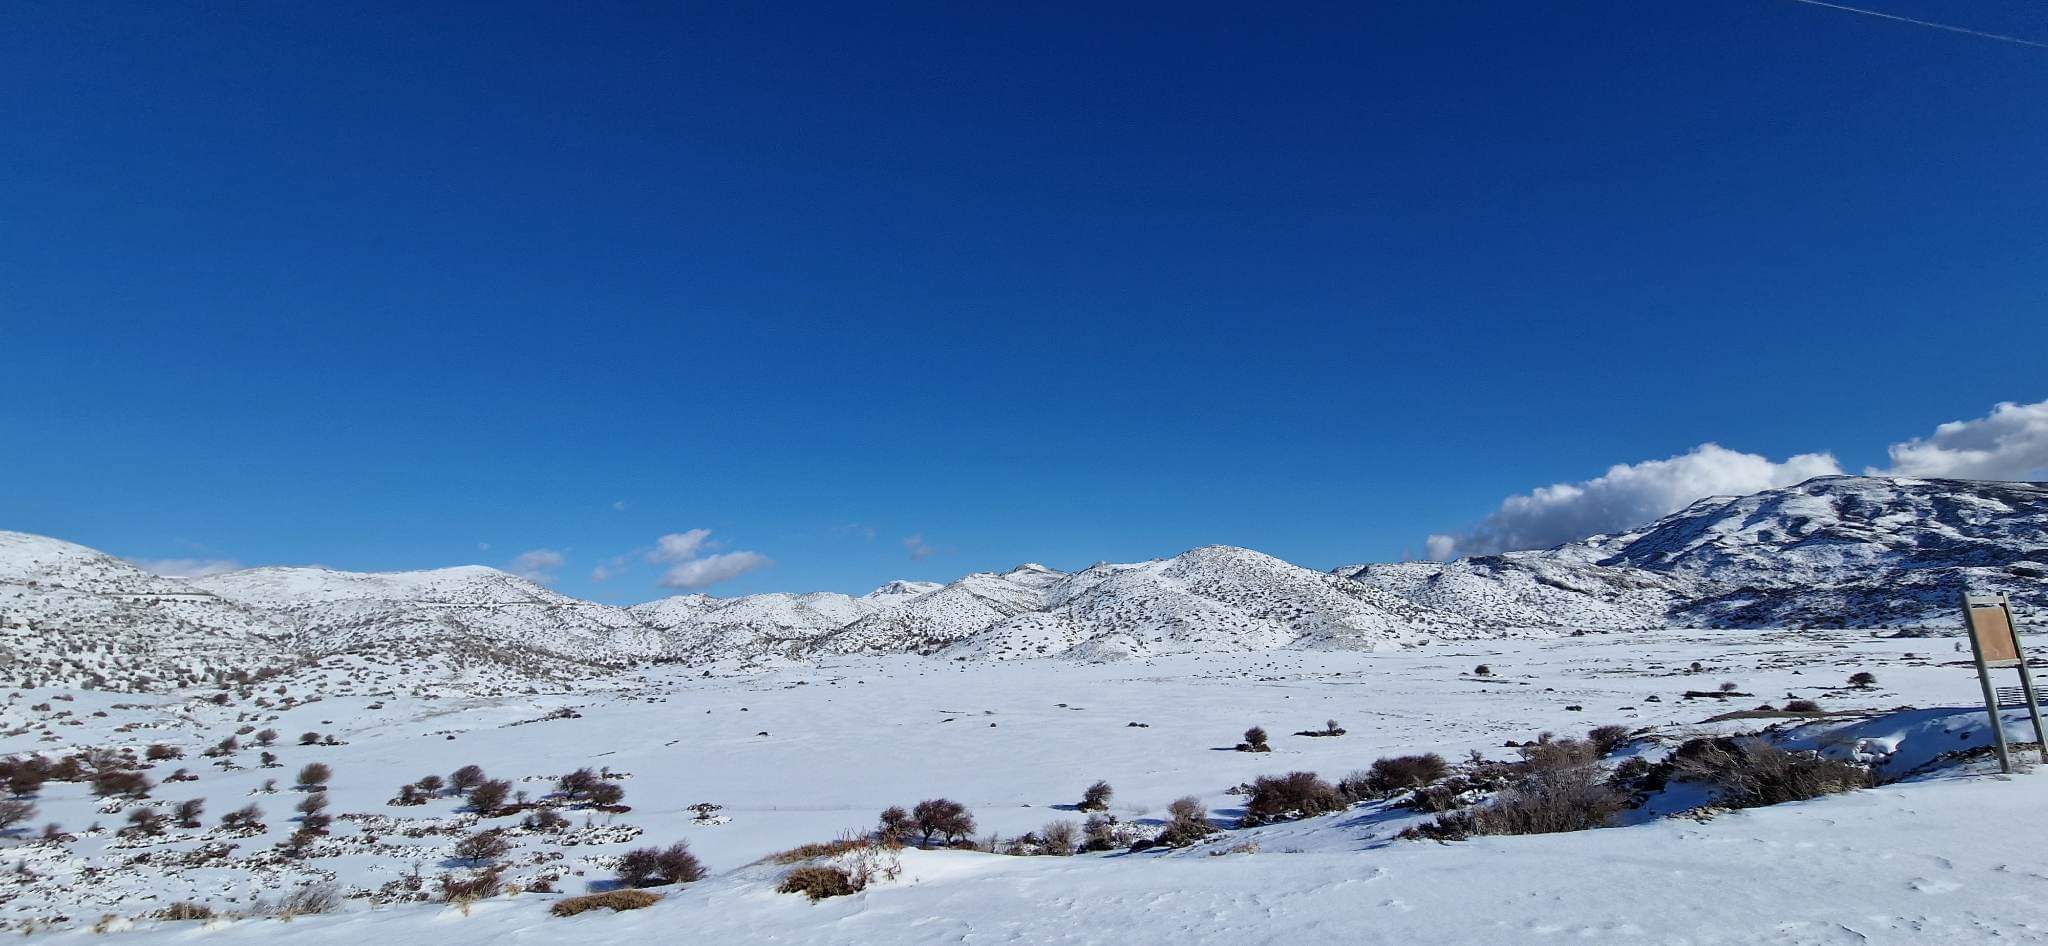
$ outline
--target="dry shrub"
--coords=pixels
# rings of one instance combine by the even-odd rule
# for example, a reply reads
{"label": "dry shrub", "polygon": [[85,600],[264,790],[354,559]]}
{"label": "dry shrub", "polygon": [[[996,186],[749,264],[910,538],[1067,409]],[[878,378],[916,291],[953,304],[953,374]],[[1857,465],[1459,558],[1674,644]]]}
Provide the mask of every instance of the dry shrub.
{"label": "dry shrub", "polygon": [[1113,794],[1113,788],[1105,781],[1098,780],[1085,790],[1082,801],[1076,806],[1079,811],[1100,811],[1107,810],[1109,801]]}
{"label": "dry shrub", "polygon": [[156,918],[169,921],[208,920],[215,917],[215,911],[207,905],[193,902],[178,902],[156,912]]}
{"label": "dry shrub", "polygon": [[835,857],[866,847],[874,843],[865,839],[857,838],[844,838],[827,842],[812,842],[771,855],[768,860],[780,866],[818,858]]}
{"label": "dry shrub", "polygon": [[624,889],[595,894],[568,898],[555,902],[550,909],[551,914],[558,917],[567,917],[597,909],[620,911],[642,909],[650,906],[662,899],[662,895],[636,889]]}
{"label": "dry shrub", "polygon": [[975,821],[966,807],[960,803],[948,799],[938,798],[919,802],[911,811],[911,816],[922,836],[923,843],[928,846],[935,836],[951,843],[956,843],[961,839],[972,835],[975,829]]}
{"label": "dry shrub", "polygon": [[1706,738],[1691,740],[1674,751],[1670,759],[1672,777],[1713,787],[1717,804],[1737,808],[1756,807],[1810,799],[1872,786],[1872,775],[1862,767],[1810,753],[1793,753],[1753,737],[1749,738]]}
{"label": "dry shrub", "polygon": [[1341,791],[1352,798],[1384,798],[1404,791],[1422,788],[1445,777],[1449,771],[1449,765],[1439,754],[1423,754],[1381,758],[1376,760],[1366,772],[1349,775],[1338,785]]}
{"label": "dry shrub", "polygon": [[[1523,748],[1526,759],[1518,768],[1520,774],[1485,805],[1444,813],[1436,821],[1404,831],[1403,837],[1454,840],[1476,835],[1524,835],[1586,830],[1607,826],[1612,817],[1628,807],[1628,796],[1608,783],[1602,768],[1590,762],[1591,744],[1568,741],[1540,742]],[[1586,761],[1570,762],[1576,756]]]}
{"label": "dry shrub", "polygon": [[1045,825],[1038,833],[1038,841],[1041,854],[1055,856],[1069,856],[1075,853],[1078,844],[1079,830],[1072,821],[1056,820]]}
{"label": "dry shrub", "polygon": [[1282,776],[1261,776],[1254,781],[1242,820],[1243,826],[1254,826],[1315,816],[1341,810],[1347,801],[1336,787],[1325,781],[1312,772],[1298,771]]}
{"label": "dry shrub", "polygon": [[1630,731],[1625,727],[1617,725],[1604,725],[1593,729],[1588,732],[1586,739],[1600,755],[1610,754],[1626,743],[1630,736]]}
{"label": "dry shrub", "polygon": [[1797,699],[1786,702],[1784,709],[1788,712],[1805,713],[1815,713],[1822,712],[1821,706],[1812,700]]}
{"label": "dry shrub", "polygon": [[258,900],[254,910],[255,914],[272,916],[285,921],[297,916],[324,914],[338,910],[341,904],[341,896],[338,888],[330,884],[313,884],[297,888],[274,901]]}
{"label": "dry shrub", "polygon": [[490,868],[467,875],[444,874],[438,879],[441,888],[440,899],[444,902],[462,904],[498,896],[503,890],[500,868]]}
{"label": "dry shrub", "polygon": [[1168,807],[1168,822],[1154,843],[1174,847],[1189,846],[1214,833],[1216,829],[1207,821],[1207,808],[1196,796],[1186,796],[1171,803]]}
{"label": "dry shrub", "polygon": [[616,874],[619,881],[626,886],[636,887],[693,882],[702,879],[706,872],[700,861],[690,851],[686,842],[679,841],[664,849],[650,847],[633,850],[622,855]]}
{"label": "dry shrub", "polygon": [[1601,754],[1593,744],[1573,739],[1556,739],[1549,733],[1542,733],[1536,742],[1525,744],[1518,749],[1523,759],[1523,767],[1526,772],[1536,773],[1584,767],[1595,762]]}
{"label": "dry shrub", "polygon": [[777,889],[784,893],[802,893],[814,902],[830,897],[850,895],[859,892],[861,887],[856,885],[853,876],[844,868],[826,865],[816,865],[794,868],[784,876]]}

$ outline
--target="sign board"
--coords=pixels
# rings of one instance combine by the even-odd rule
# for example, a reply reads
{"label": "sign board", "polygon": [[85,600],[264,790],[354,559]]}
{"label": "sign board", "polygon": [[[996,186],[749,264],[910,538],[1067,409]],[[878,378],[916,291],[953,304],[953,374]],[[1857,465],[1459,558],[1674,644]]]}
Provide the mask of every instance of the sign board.
{"label": "sign board", "polygon": [[1989,673],[1994,668],[2012,668],[2018,670],[2024,702],[2032,721],[2038,750],[2048,763],[2048,726],[2044,724],[2035,688],[2021,648],[2007,595],[1968,594],[1961,595],[1965,624],[1970,639],[2000,766],[2006,774],[2012,771],[2010,749],[2000,708],[2000,699]]}
{"label": "sign board", "polygon": [[1978,660],[1986,667],[2005,667],[2019,665],[2022,655],[2009,617],[2006,604],[2000,597],[1971,595],[1966,600],[1966,620]]}

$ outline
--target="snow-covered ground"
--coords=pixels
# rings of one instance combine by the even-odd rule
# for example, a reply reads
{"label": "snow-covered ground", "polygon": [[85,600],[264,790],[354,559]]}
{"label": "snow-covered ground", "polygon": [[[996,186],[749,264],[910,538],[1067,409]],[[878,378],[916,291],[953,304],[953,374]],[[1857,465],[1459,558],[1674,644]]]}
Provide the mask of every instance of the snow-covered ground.
{"label": "snow-covered ground", "polygon": [[[403,692],[320,698],[311,676],[283,676],[216,706],[211,689],[152,696],[42,690],[9,694],[0,713],[0,753],[169,744],[186,754],[148,770],[158,785],[147,802],[104,803],[78,783],[48,783],[0,857],[0,918],[127,930],[127,937],[278,937],[316,941],[477,942],[506,939],[624,942],[684,929],[701,942],[1265,942],[1312,937],[1369,942],[1532,942],[1554,936],[1628,942],[2031,941],[2048,938],[2048,854],[2020,839],[2048,792],[2034,777],[1980,778],[1981,763],[1852,795],[1697,820],[1666,820],[1588,833],[1439,844],[1391,840],[1419,815],[1369,805],[1309,821],[1230,831],[1194,850],[1054,858],[906,851],[902,880],[816,905],[772,889],[783,868],[754,863],[773,852],[871,827],[880,809],[944,795],[967,804],[985,833],[1013,836],[1080,814],[1067,809],[1096,778],[1116,787],[1112,812],[1125,820],[1159,819],[1171,799],[1196,794],[1219,826],[1235,824],[1242,781],[1304,768],[1334,779],[1388,754],[1513,755],[1502,744],[1614,722],[1665,737],[1760,730],[1781,718],[1709,718],[1795,697],[1871,716],[1911,705],[1912,715],[1839,717],[1785,734],[1837,754],[1899,751],[1894,776],[1939,753],[1984,742],[1976,679],[1954,638],[1882,638],[1870,632],[1669,631],[1431,644],[1399,650],[1196,654],[1096,664],[1048,660],[980,662],[911,657],[841,658],[762,671],[681,666],[618,676],[575,693],[437,699]],[[408,874],[460,869],[450,845],[480,824],[453,796],[406,808],[388,805],[401,784],[471,763],[539,798],[557,775],[586,766],[619,774],[629,812],[571,811],[567,834],[514,832],[508,882],[555,874],[559,893],[499,897],[461,911],[370,896]],[[713,873],[640,913],[548,917],[550,901],[605,886],[619,852],[686,839]],[[175,901],[205,902],[224,912],[316,879],[358,893],[338,916],[202,924],[138,919]],[[333,834],[300,860],[270,850],[292,832],[293,773],[312,760],[332,766]],[[130,808],[204,797],[206,826],[142,845],[115,835]],[[199,752],[245,726],[281,732],[274,769],[244,747],[226,770]],[[253,801],[266,809],[264,835],[220,837],[218,815]],[[1273,753],[1228,751],[1254,723],[1273,733]],[[80,836],[68,844],[35,843],[46,820]],[[1294,736],[1333,718],[1349,731],[1341,738]],[[691,804],[721,804],[725,823],[698,823]],[[1753,697],[1685,699],[1726,682]],[[339,745],[297,746],[301,732],[333,736]],[[1856,671],[1876,673],[1877,687],[1848,687]],[[1210,856],[1253,841],[1259,853]],[[164,781],[179,766],[197,780]]]}

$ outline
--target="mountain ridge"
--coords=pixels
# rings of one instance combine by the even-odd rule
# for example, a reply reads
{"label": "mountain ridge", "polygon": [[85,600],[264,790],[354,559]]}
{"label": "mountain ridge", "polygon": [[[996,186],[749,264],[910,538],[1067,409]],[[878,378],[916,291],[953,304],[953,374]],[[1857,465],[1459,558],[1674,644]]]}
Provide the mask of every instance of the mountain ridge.
{"label": "mountain ridge", "polygon": [[1043,657],[1107,660],[1193,651],[1251,652],[1278,648],[1372,649],[1528,633],[1558,634],[1671,626],[1949,626],[1960,587],[2008,591],[2027,609],[2048,608],[2048,484],[1834,476],[1746,496],[1707,498],[1634,529],[1541,549],[1434,562],[1367,563],[1317,572],[1250,549],[1213,545],[1142,563],[1100,563],[1069,573],[1033,563],[938,582],[890,581],[860,596],[830,592],[671,596],[627,607],[583,601],[487,565],[369,574],[310,566],[265,566],[191,579],[159,577],[105,553],[47,537],[0,531],[0,678],[26,683],[144,689],[212,682],[293,667],[341,668],[368,686],[435,680],[491,689],[573,684],[655,661],[710,664],[873,654],[913,654],[971,660]]}

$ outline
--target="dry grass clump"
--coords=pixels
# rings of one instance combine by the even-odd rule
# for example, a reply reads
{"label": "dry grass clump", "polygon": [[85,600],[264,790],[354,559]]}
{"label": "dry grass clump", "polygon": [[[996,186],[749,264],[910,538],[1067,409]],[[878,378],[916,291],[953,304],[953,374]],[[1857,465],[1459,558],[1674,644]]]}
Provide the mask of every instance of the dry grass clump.
{"label": "dry grass clump", "polygon": [[504,892],[500,868],[489,868],[468,874],[445,873],[439,878],[441,902],[454,904],[465,904],[498,896]]}
{"label": "dry grass clump", "polygon": [[814,903],[825,898],[850,895],[859,892],[864,885],[857,885],[852,875],[844,868],[827,865],[811,865],[792,869],[783,878],[777,888],[779,892],[804,894]]}
{"label": "dry grass clump", "polygon": [[277,901],[259,900],[252,909],[252,914],[272,916],[282,920],[288,920],[298,916],[330,913],[338,910],[341,904],[341,896],[338,888],[330,884],[314,884],[297,888],[283,895]]}
{"label": "dry grass clump", "polygon": [[820,858],[835,857],[881,843],[864,838],[849,837],[832,841],[807,843],[769,856],[768,860],[775,864],[784,865]]}
{"label": "dry grass clump", "polygon": [[171,921],[206,920],[213,919],[217,915],[212,908],[204,904],[192,902],[178,902],[156,912],[155,917],[162,920]]}
{"label": "dry grass clump", "polygon": [[555,902],[550,909],[551,914],[558,917],[567,917],[598,909],[608,909],[614,912],[647,908],[662,899],[662,895],[638,889],[621,889],[602,893],[568,898]]}

